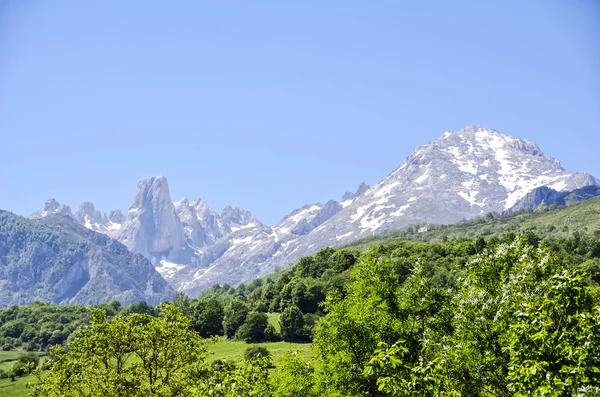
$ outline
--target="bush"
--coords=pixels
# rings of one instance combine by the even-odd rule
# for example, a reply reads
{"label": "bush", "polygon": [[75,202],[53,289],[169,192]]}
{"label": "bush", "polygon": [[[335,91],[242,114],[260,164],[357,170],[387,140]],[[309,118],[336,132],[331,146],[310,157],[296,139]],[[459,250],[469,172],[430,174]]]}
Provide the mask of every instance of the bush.
{"label": "bush", "polygon": [[262,346],[250,346],[245,350],[244,354],[244,358],[248,360],[259,357],[266,357],[270,356],[270,353],[266,347]]}
{"label": "bush", "polygon": [[16,376],[23,376],[28,374],[32,372],[38,366],[39,362],[39,357],[36,353],[31,352],[20,355],[18,359],[15,363],[12,368],[12,373]]}

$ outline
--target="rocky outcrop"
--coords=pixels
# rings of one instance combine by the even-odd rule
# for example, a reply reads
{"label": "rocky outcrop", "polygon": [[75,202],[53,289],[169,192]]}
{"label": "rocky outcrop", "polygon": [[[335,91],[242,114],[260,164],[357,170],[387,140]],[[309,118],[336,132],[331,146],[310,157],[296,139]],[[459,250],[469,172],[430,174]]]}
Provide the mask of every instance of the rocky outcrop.
{"label": "rocky outcrop", "polygon": [[[503,214],[508,214],[525,210],[536,208],[541,205],[554,205],[563,206],[575,202],[587,200],[600,195],[600,186],[590,185],[580,189],[576,189],[572,191],[560,192],[545,186],[539,187],[533,190],[520,200],[512,207],[504,212]],[[581,183],[585,183],[585,180]]]}
{"label": "rocky outcrop", "polygon": [[123,225],[115,237],[132,251],[143,255],[151,259],[166,257],[169,261],[178,262],[186,262],[190,260],[191,252],[186,241],[183,230],[183,226],[175,211],[175,207],[171,199],[167,180],[163,175],[138,182],[137,192],[124,220]]}

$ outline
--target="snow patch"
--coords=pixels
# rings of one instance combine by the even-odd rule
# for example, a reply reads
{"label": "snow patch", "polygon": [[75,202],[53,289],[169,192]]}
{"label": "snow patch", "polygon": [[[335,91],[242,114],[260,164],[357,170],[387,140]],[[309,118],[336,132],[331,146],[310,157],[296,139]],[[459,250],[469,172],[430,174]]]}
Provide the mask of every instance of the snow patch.
{"label": "snow patch", "polygon": [[403,215],[405,210],[409,208],[410,206],[410,204],[405,204],[407,205],[400,206],[396,211],[389,214],[389,216],[394,217],[398,217]]}
{"label": "snow patch", "polygon": [[353,233],[352,231],[338,236],[336,234],[336,240],[339,241],[343,239],[352,235]]}
{"label": "snow patch", "polygon": [[344,208],[345,208],[351,204],[355,200],[353,199],[349,199],[351,200],[347,200],[340,202],[341,207]]}

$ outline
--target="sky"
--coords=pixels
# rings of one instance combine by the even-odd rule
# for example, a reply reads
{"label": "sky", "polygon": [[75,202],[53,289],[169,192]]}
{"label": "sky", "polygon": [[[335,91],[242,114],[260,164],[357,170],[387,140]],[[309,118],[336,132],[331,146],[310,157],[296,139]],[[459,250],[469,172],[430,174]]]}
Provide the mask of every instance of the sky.
{"label": "sky", "polygon": [[101,211],[129,208],[139,180],[161,174],[167,176],[173,200],[201,197],[217,211],[228,204],[243,207],[268,224],[274,224],[293,209],[309,203],[338,199],[346,191],[354,191],[362,180],[373,185],[390,173],[418,146],[437,139],[444,132],[475,123],[536,142],[545,153],[559,159],[565,168],[600,175],[600,0],[409,1],[181,1],[58,0],[54,1],[4,0],[0,6],[0,208],[25,215],[41,208],[50,196],[76,209],[84,201],[92,201]]}

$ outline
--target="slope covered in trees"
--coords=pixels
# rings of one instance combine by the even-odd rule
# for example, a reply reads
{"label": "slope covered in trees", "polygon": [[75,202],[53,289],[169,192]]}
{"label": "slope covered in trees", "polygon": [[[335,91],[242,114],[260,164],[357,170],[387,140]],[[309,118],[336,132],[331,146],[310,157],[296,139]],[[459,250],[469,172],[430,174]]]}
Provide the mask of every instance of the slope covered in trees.
{"label": "slope covered in trees", "polygon": [[385,244],[397,240],[431,242],[448,240],[473,239],[480,237],[500,237],[508,233],[521,233],[532,232],[544,239],[549,241],[568,238],[577,232],[580,236],[591,236],[600,235],[600,197],[597,197],[563,206],[551,205],[552,206],[541,205],[537,208],[503,216],[499,214],[489,213],[461,223],[449,225],[441,225],[419,224],[409,226],[397,231],[381,234],[358,240],[343,246],[343,248],[354,248],[361,249],[377,244]]}
{"label": "slope covered in trees", "polygon": [[124,245],[102,234],[94,232],[79,224],[67,216],[53,216],[39,220],[26,219],[9,212],[0,210],[0,308],[15,304],[28,304],[38,300],[60,304],[94,304],[115,299],[125,304],[133,303],[143,300],[155,305],[174,296],[174,292],[149,261],[140,255],[135,255],[128,251]]}
{"label": "slope covered in trees", "polygon": [[369,249],[363,253],[349,270],[348,281],[343,288],[330,290],[322,307],[323,315],[316,326],[313,347],[316,363],[292,353],[282,360],[278,369],[270,370],[270,358],[261,356],[236,363],[221,362],[211,366],[206,359],[206,345],[211,342],[194,332],[192,322],[174,305],[158,307],[159,317],[137,314],[108,320],[102,311],[92,310],[92,325],[81,330],[66,351],[61,346],[52,350],[53,359],[32,390],[35,396],[123,395],[134,396],[261,396],[268,397],[301,396],[543,396],[600,395],[600,292],[577,263],[569,263],[576,256],[558,255],[531,235],[511,239],[473,254],[465,263],[456,262],[453,279],[436,278],[426,261],[415,261],[405,272],[388,247]]}

